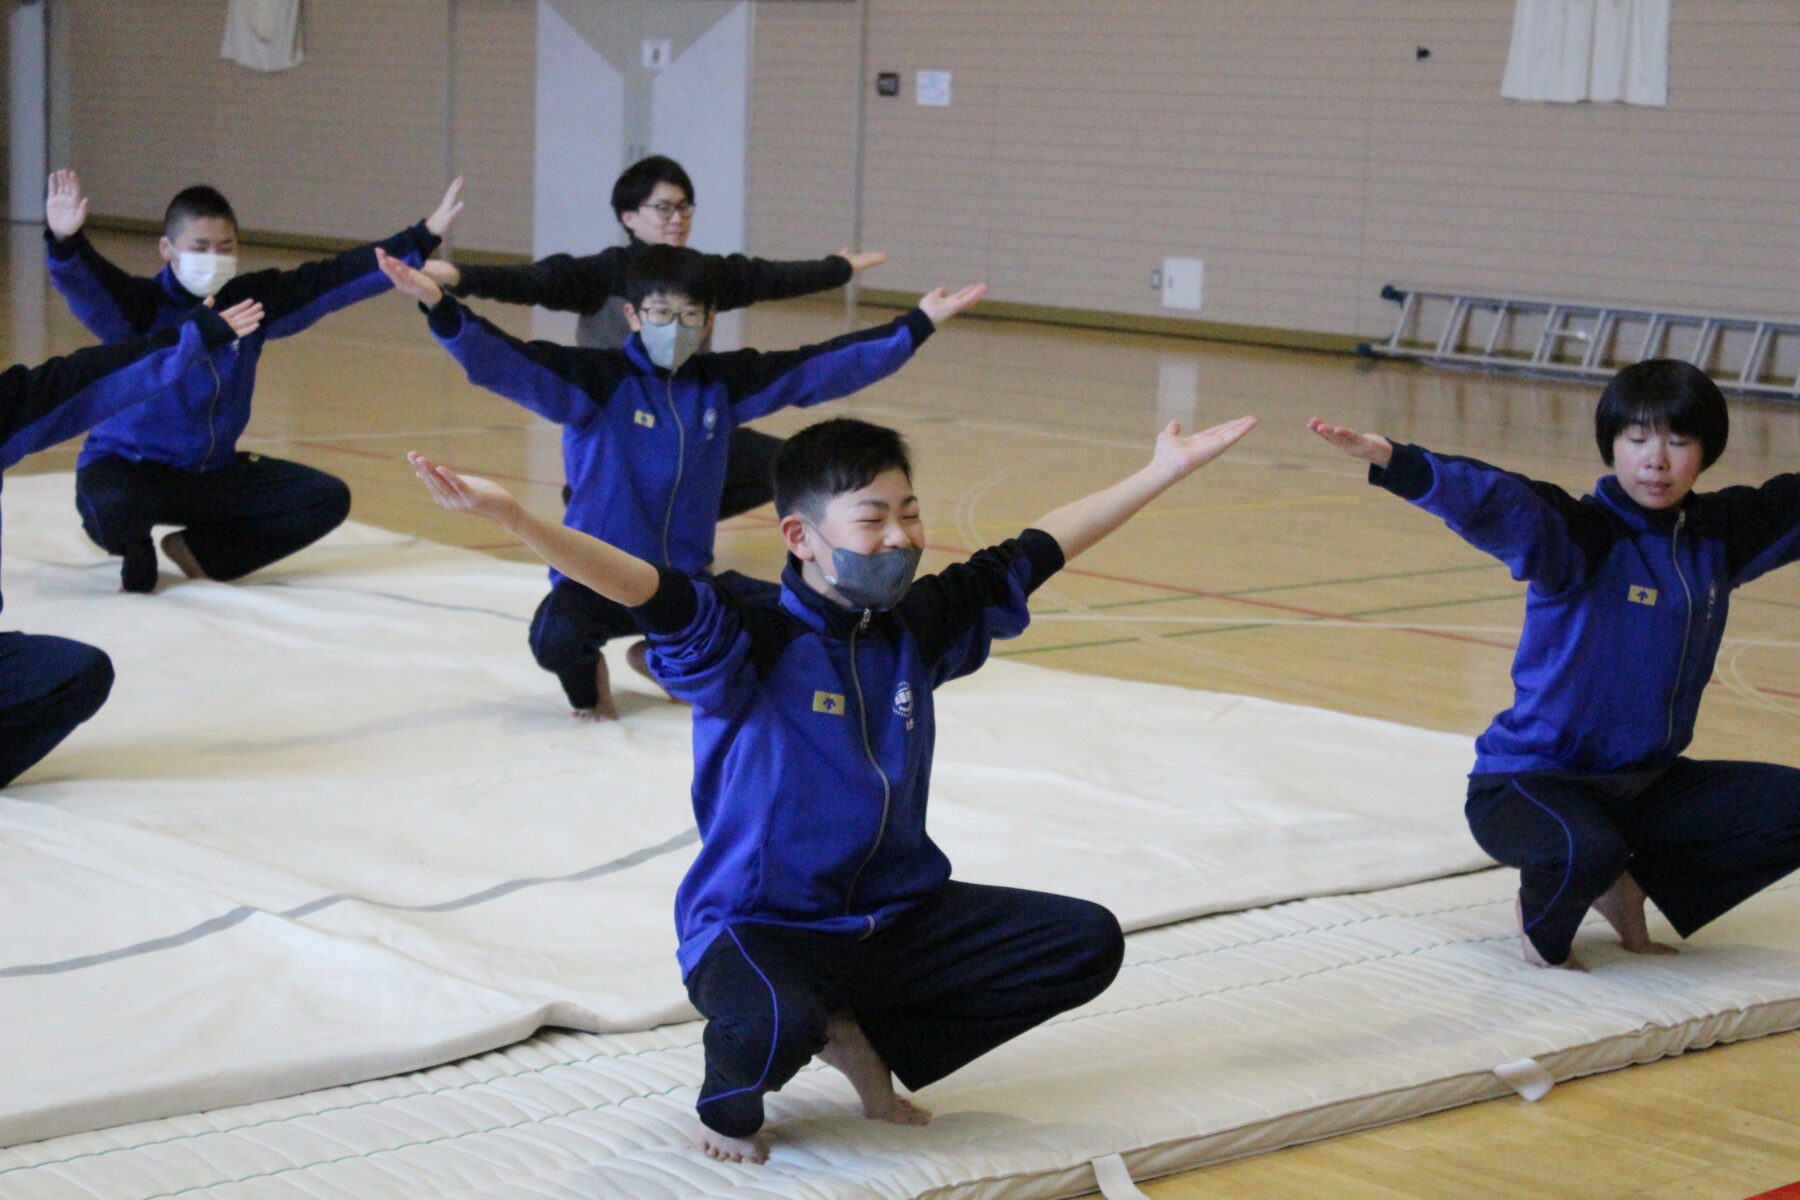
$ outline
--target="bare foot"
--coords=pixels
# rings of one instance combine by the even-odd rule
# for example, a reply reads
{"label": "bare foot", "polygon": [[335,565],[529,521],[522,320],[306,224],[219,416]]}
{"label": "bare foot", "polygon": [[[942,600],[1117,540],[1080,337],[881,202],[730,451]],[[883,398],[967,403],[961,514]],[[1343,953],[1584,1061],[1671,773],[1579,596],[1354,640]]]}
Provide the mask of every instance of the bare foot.
{"label": "bare foot", "polygon": [[189,580],[198,580],[209,578],[186,543],[184,535],[181,531],[174,531],[165,535],[160,542],[161,549],[178,567]]}
{"label": "bare foot", "polygon": [[1515,916],[1519,931],[1519,939],[1524,960],[1529,964],[1538,967],[1570,970],[1586,974],[1588,968],[1571,952],[1561,964],[1554,964],[1547,961],[1536,948],[1525,929],[1522,914],[1522,903],[1515,898]]}
{"label": "bare foot", "polygon": [[659,690],[667,694],[648,667],[647,662],[647,654],[648,644],[646,640],[638,640],[627,649],[627,662],[634,671],[657,686]]}
{"label": "bare foot", "polygon": [[589,708],[577,708],[572,710],[572,715],[583,722],[607,722],[619,720],[619,713],[610,686],[610,673],[605,657],[601,655],[596,661],[595,680],[598,699],[595,705]]}
{"label": "bare foot", "polygon": [[690,1138],[696,1148],[714,1160],[725,1162],[764,1163],[767,1157],[766,1151],[756,1138],[735,1138],[724,1135],[701,1125],[698,1132],[690,1134]]}
{"label": "bare foot", "polygon": [[890,1069],[869,1041],[854,1017],[846,1014],[830,1017],[827,1028],[827,1042],[818,1058],[843,1073],[851,1082],[862,1104],[865,1117],[902,1125],[925,1125],[931,1120],[930,1112],[895,1093]]}
{"label": "bare foot", "polygon": [[1656,955],[1673,955],[1679,953],[1678,948],[1653,941],[1648,933],[1645,912],[1646,895],[1627,870],[1591,907],[1601,914],[1618,934],[1622,947],[1630,953]]}

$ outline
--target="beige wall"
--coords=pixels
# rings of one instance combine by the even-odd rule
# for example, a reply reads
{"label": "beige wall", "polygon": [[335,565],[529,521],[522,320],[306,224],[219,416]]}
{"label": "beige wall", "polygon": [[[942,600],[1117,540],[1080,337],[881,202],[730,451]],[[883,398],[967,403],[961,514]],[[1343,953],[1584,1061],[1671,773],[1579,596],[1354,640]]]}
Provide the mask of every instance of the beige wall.
{"label": "beige wall", "polygon": [[[1394,309],[1377,295],[1388,280],[1796,316],[1800,229],[1800,28],[1789,0],[1684,0],[1675,6],[1669,108],[1516,104],[1498,98],[1513,0],[759,0],[755,8],[748,230],[751,249],[767,256],[811,256],[847,241],[854,230],[859,52],[866,3],[870,69],[901,72],[903,96],[866,99],[861,242],[895,256],[869,283],[897,291],[984,277],[1002,301],[1163,317],[1148,277],[1166,254],[1205,260],[1208,322],[1368,336],[1387,333]],[[259,76],[217,58],[224,4],[212,0],[58,0],[71,45],[71,141],[99,213],[152,218],[179,185],[209,177],[231,194],[247,227],[335,237],[375,236],[425,212],[444,177],[447,135],[457,167],[473,177],[460,248],[524,252],[530,247],[534,0],[306,0],[308,63],[296,72]],[[912,103],[911,78],[920,67],[954,71],[954,106],[927,110]]]}
{"label": "beige wall", "polygon": [[[1395,309],[1376,295],[1389,280],[1799,316],[1800,228],[1800,24],[1786,0],[1684,0],[1675,6],[1668,109],[1520,104],[1499,99],[1513,0],[868,0],[869,69],[901,72],[903,95],[867,101],[862,242],[895,255],[872,284],[901,290],[985,277],[1004,301],[1163,316],[1148,276],[1166,254],[1206,261],[1206,321],[1369,336],[1388,332]],[[855,52],[859,5],[766,0],[758,8],[750,229],[758,252],[801,252],[833,221],[820,190],[849,170],[854,107],[843,95],[843,56]],[[954,71],[954,106],[923,109],[912,102],[912,73],[923,67]]]}
{"label": "beige wall", "polygon": [[472,176],[468,211],[456,230],[459,247],[522,252],[529,248],[533,60],[535,53],[535,6],[528,0],[305,0],[305,63],[295,70],[261,75],[219,58],[225,4],[192,0],[60,0],[56,18],[69,22],[72,163],[80,170],[97,214],[157,219],[171,194],[189,182],[212,181],[230,197],[245,228],[338,238],[379,236],[428,213],[446,181],[447,158]]}
{"label": "beige wall", "polygon": [[860,5],[809,0],[759,0],[753,11],[746,243],[752,253],[772,258],[804,258],[829,252],[853,240],[855,119],[859,69]]}

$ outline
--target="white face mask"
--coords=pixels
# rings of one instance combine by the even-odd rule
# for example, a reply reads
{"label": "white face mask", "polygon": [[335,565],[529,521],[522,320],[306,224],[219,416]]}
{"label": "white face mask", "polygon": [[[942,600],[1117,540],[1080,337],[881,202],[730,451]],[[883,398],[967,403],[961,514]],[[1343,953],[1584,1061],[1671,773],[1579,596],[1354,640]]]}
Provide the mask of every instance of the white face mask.
{"label": "white face mask", "polygon": [[180,251],[172,269],[178,281],[192,294],[203,298],[214,295],[237,273],[237,256],[204,252]]}

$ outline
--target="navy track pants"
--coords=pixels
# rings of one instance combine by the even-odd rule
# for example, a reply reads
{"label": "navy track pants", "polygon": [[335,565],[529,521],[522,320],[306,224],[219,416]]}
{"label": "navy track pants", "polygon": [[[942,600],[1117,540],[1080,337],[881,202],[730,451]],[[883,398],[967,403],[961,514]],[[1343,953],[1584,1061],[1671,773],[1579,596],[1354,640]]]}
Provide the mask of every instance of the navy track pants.
{"label": "navy track pants", "polygon": [[155,462],[134,462],[115,456],[98,459],[77,471],[77,506],[89,537],[108,553],[125,558],[124,585],[127,591],[149,591],[155,587],[156,571],[151,532],[154,525],[181,525],[188,548],[210,578],[233,580],[287,556],[321,538],[342,523],[349,514],[351,499],[347,484],[334,476],[296,462],[240,452],[231,464],[218,470],[194,471]]}
{"label": "navy track pants", "polygon": [[77,726],[97,712],[107,698],[114,679],[113,667],[105,652],[83,643],[58,637],[0,632],[0,786],[6,785],[45,756]]}
{"label": "navy track pants", "polygon": [[1498,862],[1520,869],[1520,902],[1526,934],[1547,962],[1566,961],[1577,929],[1592,903],[1627,870],[1683,938],[1800,866],[1800,769],[1756,762],[1679,760],[1639,785],[1620,787],[1621,777],[1532,774],[1472,776],[1465,812],[1477,843]]}
{"label": "navy track pants", "polygon": [[[636,635],[639,629],[629,610],[573,580],[559,579],[534,613],[527,636],[536,663],[556,675],[573,709],[592,708],[598,701],[595,670],[603,644],[617,637]],[[714,578],[724,589],[744,602],[772,602],[779,594],[779,585],[726,571]]]}
{"label": "navy track pants", "polygon": [[906,1088],[919,1089],[1050,1018],[1097,997],[1115,978],[1125,949],[1119,925],[1109,910],[1091,902],[1052,894],[952,881],[869,938],[859,939],[753,922],[734,923],[721,931],[686,978],[690,999],[708,1019],[704,1037],[706,1073],[696,1110],[705,1125],[727,1136],[747,1137],[764,1124],[763,1096],[787,1083],[825,1045],[828,1016],[852,1013],[871,1043]]}

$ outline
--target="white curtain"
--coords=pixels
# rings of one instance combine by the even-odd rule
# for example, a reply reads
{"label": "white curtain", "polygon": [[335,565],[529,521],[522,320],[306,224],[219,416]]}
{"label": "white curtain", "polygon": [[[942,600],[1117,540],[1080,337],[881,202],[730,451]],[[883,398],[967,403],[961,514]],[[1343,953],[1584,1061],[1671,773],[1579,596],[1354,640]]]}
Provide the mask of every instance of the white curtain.
{"label": "white curtain", "polygon": [[255,70],[267,72],[289,69],[303,62],[300,10],[300,0],[229,0],[226,27],[221,48],[221,56]]}
{"label": "white curtain", "polygon": [[1576,102],[1585,100],[1663,106],[1667,103],[1667,54],[1672,0],[1516,0],[1512,39],[1501,94],[1510,99]]}

